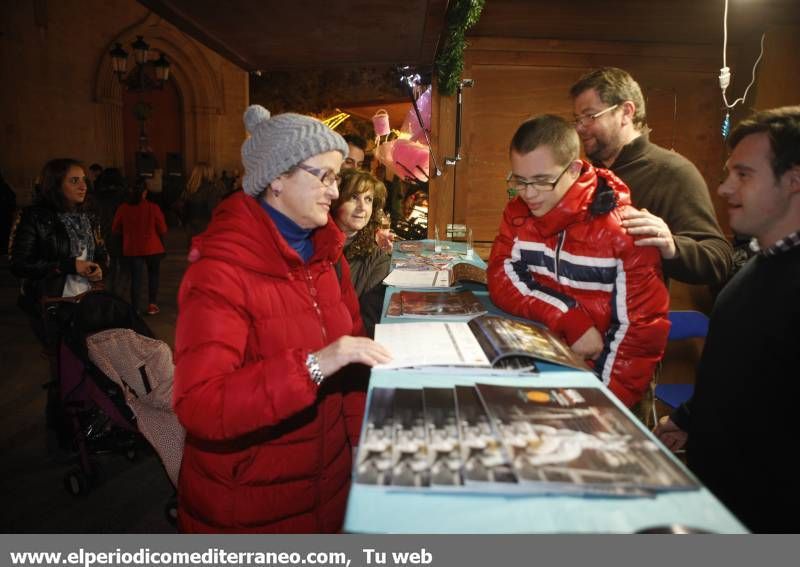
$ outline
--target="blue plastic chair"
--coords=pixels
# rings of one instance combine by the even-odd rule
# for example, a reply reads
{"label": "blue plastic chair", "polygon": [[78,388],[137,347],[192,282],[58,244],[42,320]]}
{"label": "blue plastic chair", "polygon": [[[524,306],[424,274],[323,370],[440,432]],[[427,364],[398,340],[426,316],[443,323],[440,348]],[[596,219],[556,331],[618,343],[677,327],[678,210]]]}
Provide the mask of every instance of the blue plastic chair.
{"label": "blue plastic chair", "polygon": [[[670,341],[698,338],[705,338],[707,334],[709,325],[709,318],[701,312],[690,310],[684,311],[670,311],[668,315],[671,323],[668,339]],[[660,384],[655,386],[655,398],[674,410],[693,396],[694,384]]]}
{"label": "blue plastic chair", "polygon": [[668,340],[670,341],[694,338],[705,338],[707,334],[709,325],[709,318],[704,314],[700,312],[691,310],[683,311],[670,311],[668,315],[671,325]]}

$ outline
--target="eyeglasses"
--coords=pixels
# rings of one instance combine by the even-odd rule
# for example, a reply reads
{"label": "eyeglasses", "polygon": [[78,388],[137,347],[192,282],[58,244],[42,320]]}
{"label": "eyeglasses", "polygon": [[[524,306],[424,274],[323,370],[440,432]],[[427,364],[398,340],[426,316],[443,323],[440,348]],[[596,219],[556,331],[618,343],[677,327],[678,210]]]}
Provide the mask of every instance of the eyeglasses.
{"label": "eyeglasses", "polygon": [[575,127],[581,126],[585,127],[593,123],[596,119],[605,114],[615,109],[619,106],[619,103],[593,114],[576,116],[574,117],[574,121]]}
{"label": "eyeglasses", "polygon": [[335,184],[338,184],[341,180],[341,175],[330,169],[324,169],[313,167],[303,163],[299,163],[296,167],[316,177],[321,182],[324,187],[330,187]]}
{"label": "eyeglasses", "polygon": [[513,198],[518,194],[527,190],[529,186],[534,188],[539,192],[548,192],[553,191],[560,180],[573,163],[571,161],[553,181],[547,181],[540,179],[536,179],[532,181],[527,181],[511,172],[507,176],[506,181],[508,185],[507,190],[509,199]]}

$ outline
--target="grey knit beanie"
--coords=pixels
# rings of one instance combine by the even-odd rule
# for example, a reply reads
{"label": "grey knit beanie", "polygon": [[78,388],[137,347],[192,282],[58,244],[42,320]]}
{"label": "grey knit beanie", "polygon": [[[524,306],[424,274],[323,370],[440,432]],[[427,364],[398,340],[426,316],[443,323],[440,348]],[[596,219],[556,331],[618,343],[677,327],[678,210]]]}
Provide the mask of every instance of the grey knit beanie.
{"label": "grey knit beanie", "polygon": [[294,166],[315,155],[330,151],[339,151],[344,158],[348,153],[348,146],[343,138],[320,121],[311,117],[290,113],[281,114],[271,117],[269,111],[259,105],[251,105],[244,114],[244,123],[250,136],[242,145],[241,153],[245,171],[243,179],[243,189],[248,195],[256,197],[262,193],[271,182]]}

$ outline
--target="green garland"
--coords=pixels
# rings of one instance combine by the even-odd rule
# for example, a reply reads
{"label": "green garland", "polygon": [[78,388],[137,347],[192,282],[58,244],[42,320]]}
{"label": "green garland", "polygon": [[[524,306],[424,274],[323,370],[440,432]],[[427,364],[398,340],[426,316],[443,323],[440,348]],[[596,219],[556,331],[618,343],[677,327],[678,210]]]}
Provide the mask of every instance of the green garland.
{"label": "green garland", "polygon": [[450,96],[454,94],[460,81],[463,70],[464,51],[467,45],[465,38],[465,31],[477,24],[486,0],[454,0],[450,5],[446,17],[446,32],[441,50],[436,60],[439,90],[442,95]]}

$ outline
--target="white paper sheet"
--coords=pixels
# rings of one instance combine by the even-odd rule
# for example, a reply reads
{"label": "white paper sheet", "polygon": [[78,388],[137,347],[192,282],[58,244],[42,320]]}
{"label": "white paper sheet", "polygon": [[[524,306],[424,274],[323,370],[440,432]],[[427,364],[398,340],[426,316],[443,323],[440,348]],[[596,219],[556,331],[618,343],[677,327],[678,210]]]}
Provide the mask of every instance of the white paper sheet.
{"label": "white paper sheet", "polygon": [[487,367],[491,366],[479,343],[466,323],[462,322],[419,322],[421,323],[379,324],[375,326],[375,340],[390,350],[394,359],[388,363],[375,366],[375,368],[395,368],[429,366],[468,366]]}
{"label": "white paper sheet", "polygon": [[385,285],[403,288],[447,288],[450,284],[449,278],[451,273],[447,270],[423,270],[425,271],[395,269],[382,281]]}

